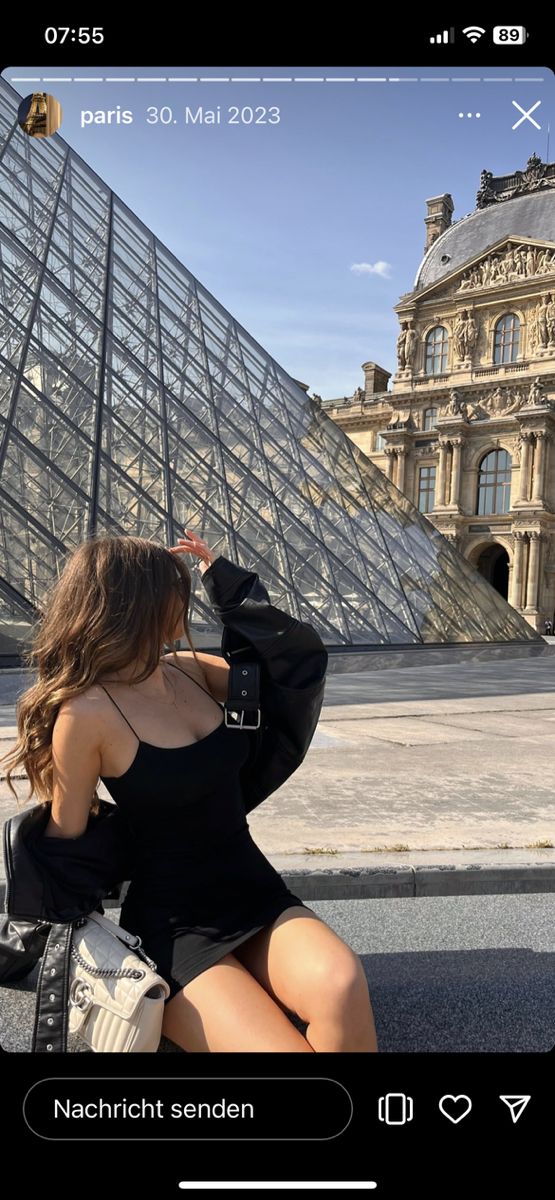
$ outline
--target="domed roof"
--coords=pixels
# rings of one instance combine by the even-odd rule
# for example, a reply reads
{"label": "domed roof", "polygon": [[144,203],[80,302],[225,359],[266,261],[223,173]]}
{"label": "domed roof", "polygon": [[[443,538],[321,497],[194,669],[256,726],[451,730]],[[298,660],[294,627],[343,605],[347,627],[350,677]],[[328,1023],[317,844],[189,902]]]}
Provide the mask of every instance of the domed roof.
{"label": "domed roof", "polygon": [[528,238],[555,243],[555,186],[493,204],[473,212],[454,223],[435,240],[419,266],[414,283],[414,290],[421,290],[438,281],[504,238]]}

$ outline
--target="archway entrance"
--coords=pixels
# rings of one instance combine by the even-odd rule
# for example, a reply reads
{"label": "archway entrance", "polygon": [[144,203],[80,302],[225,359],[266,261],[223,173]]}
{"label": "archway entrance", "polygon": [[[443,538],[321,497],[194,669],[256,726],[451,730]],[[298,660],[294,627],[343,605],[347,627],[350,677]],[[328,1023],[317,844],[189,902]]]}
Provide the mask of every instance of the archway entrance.
{"label": "archway entrance", "polygon": [[509,559],[507,551],[501,546],[497,544],[492,544],[485,549],[478,558],[476,565],[477,569],[484,577],[501,595],[504,599],[508,600],[508,585]]}

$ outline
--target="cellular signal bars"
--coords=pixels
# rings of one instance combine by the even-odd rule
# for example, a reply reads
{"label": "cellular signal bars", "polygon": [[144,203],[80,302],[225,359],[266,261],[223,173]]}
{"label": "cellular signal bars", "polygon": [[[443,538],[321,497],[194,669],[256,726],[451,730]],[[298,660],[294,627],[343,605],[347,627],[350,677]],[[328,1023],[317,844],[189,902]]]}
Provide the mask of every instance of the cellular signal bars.
{"label": "cellular signal bars", "polygon": [[439,34],[430,36],[429,40],[431,44],[442,44],[453,43],[455,39],[455,30],[452,26],[449,30],[444,30]]}

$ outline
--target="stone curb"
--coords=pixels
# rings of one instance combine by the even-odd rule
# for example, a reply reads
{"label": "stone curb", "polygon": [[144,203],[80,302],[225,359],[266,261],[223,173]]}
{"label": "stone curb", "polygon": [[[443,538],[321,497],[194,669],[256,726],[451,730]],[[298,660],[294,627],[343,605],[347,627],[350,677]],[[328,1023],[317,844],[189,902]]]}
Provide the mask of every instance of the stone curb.
{"label": "stone curb", "polygon": [[[327,870],[323,869],[282,872],[282,877],[287,887],[304,901],[406,898],[476,895],[547,893],[555,892],[555,863],[551,864],[501,866],[489,865],[470,865],[462,868],[445,864],[422,867],[379,868]],[[128,886],[124,884],[120,897],[104,901],[104,908],[120,908]],[[4,911],[6,884],[0,880],[0,912]]]}
{"label": "stone curb", "polygon": [[531,865],[522,863],[509,866],[483,865],[470,865],[463,867],[445,864],[428,866],[414,866],[330,870],[323,869],[281,873],[288,887],[303,900],[390,898],[441,896],[541,893],[555,892],[555,863]]}

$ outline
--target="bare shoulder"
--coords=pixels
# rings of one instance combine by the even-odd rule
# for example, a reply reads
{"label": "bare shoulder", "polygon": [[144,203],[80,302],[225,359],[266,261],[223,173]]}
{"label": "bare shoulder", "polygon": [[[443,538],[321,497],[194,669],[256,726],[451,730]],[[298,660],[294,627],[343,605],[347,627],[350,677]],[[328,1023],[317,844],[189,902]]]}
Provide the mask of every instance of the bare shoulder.
{"label": "bare shoulder", "polygon": [[218,701],[223,702],[227,699],[228,685],[229,665],[223,657],[202,652],[196,650],[196,661],[192,651],[177,651],[175,657],[171,652],[163,656],[163,659],[169,662],[173,661],[182,669],[190,673],[202,683],[206,685],[213,697]]}
{"label": "bare shoulder", "polygon": [[203,673],[198,661],[202,656],[197,652],[195,657],[192,651],[187,651],[183,651],[169,652],[161,656],[161,660],[177,666],[183,670],[199,676],[199,679]]}
{"label": "bare shoulder", "polygon": [[70,732],[77,730],[89,731],[92,735],[101,732],[103,720],[110,702],[104,690],[98,684],[92,685],[83,692],[62,701],[56,717],[55,725],[64,726]]}

